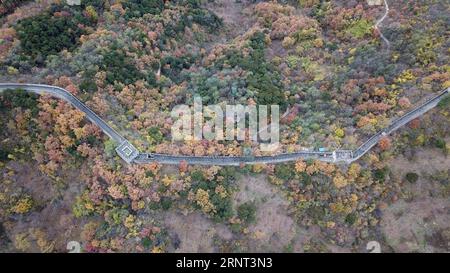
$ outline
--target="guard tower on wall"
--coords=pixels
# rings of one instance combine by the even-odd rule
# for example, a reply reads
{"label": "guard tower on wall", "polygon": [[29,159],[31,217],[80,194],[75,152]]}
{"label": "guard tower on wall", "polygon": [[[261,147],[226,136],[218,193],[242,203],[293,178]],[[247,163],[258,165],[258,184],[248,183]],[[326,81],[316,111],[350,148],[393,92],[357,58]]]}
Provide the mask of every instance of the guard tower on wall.
{"label": "guard tower on wall", "polygon": [[129,164],[132,163],[135,158],[139,155],[139,151],[129,142],[125,140],[115,149],[119,156],[125,161]]}

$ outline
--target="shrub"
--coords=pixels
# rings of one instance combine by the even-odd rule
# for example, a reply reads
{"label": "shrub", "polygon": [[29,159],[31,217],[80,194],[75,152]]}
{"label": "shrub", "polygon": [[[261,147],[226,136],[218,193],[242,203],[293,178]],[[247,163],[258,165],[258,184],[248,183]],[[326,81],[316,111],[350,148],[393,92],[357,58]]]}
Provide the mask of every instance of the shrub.
{"label": "shrub", "polygon": [[441,149],[445,149],[446,147],[446,143],[444,139],[438,138],[432,138],[431,143],[432,141],[433,146],[435,146],[437,148]]}
{"label": "shrub", "polygon": [[82,80],[79,86],[80,90],[84,91],[85,92],[95,92],[99,89],[98,88],[94,80],[90,78],[86,78]]}
{"label": "shrub", "polygon": [[30,93],[22,89],[5,89],[0,95],[0,106],[1,106],[0,110],[5,110],[10,107],[12,108],[21,107],[25,109],[30,109],[33,115],[37,115],[38,111],[39,111],[38,106],[38,101],[37,103],[38,94]]}
{"label": "shrub", "polygon": [[[85,30],[79,27],[79,25],[89,25],[92,23],[87,19],[79,14],[81,13],[56,16],[47,12],[39,15],[21,20],[18,24],[16,28],[21,44],[21,48],[25,54],[29,56],[38,64],[42,64],[49,55],[54,55],[58,53],[63,49],[72,50],[78,45],[79,37],[83,34],[85,34]],[[58,9],[54,11],[59,11]]]}
{"label": "shrub", "polygon": [[450,104],[450,96],[446,95],[448,96],[443,99],[438,103],[438,107],[442,109],[447,108],[449,108]]}
{"label": "shrub", "polygon": [[405,177],[408,182],[412,183],[416,183],[419,177],[418,174],[412,172],[408,172],[410,173],[407,173]]}
{"label": "shrub", "polygon": [[345,133],[343,129],[339,128],[335,130],[335,133],[336,137],[341,138],[343,138],[345,135]]}
{"label": "shrub", "polygon": [[326,211],[324,207],[319,205],[312,205],[306,209],[306,213],[314,220],[314,223],[319,223],[317,222],[323,221],[326,215]]}
{"label": "shrub", "polygon": [[81,196],[77,196],[74,204],[72,208],[72,211],[75,217],[81,217],[89,215],[94,212],[94,206],[93,202],[89,199],[89,191],[84,191]]}
{"label": "shrub", "polygon": [[357,217],[355,213],[351,213],[347,215],[345,219],[345,222],[350,225],[353,225],[356,221]]}
{"label": "shrub", "polygon": [[351,26],[347,29],[347,33],[350,35],[359,39],[365,37],[363,36],[369,35],[371,34],[372,24],[368,20],[364,19],[360,20],[359,20],[351,24]]}
{"label": "shrub", "polygon": [[191,27],[193,23],[206,27],[209,32],[216,30],[222,26],[222,19],[218,17],[215,13],[201,7],[199,2],[201,1],[191,0],[189,1],[177,1],[177,4],[187,7],[186,11],[181,14],[181,18],[178,20],[170,23],[165,26],[164,33],[162,40],[165,40],[166,37],[174,37],[183,32],[186,27]]}
{"label": "shrub", "polygon": [[256,219],[256,212],[257,208],[255,204],[252,202],[247,202],[245,203],[240,205],[237,210],[238,216],[240,219],[247,223],[253,223]]}
{"label": "shrub", "polygon": [[180,74],[183,69],[187,69],[191,66],[192,60],[191,58],[186,56],[180,57],[166,56],[168,57],[164,57],[161,61],[161,67],[162,67],[161,71],[163,75],[168,77],[177,84],[183,80],[180,76]]}
{"label": "shrub", "polygon": [[97,10],[103,10],[106,1],[102,0],[81,0],[81,4],[80,7],[83,8],[88,8],[86,7],[91,6],[93,7]]}
{"label": "shrub", "polygon": [[[102,53],[103,59],[100,65],[100,69],[106,71],[106,82],[109,84],[113,84],[117,81],[128,85],[133,83],[139,79],[146,78],[136,67],[133,63],[132,59],[126,55],[125,50],[119,46],[117,42],[114,42],[110,48],[106,50]],[[94,88],[92,84],[88,86]]]}
{"label": "shrub", "polygon": [[162,0],[130,0],[128,1],[124,1],[122,4],[126,11],[125,16],[126,19],[130,19],[138,17],[142,17],[143,15],[148,13],[151,14],[157,14],[161,12],[164,8],[164,1]]}
{"label": "shrub", "polygon": [[218,171],[217,176],[222,178],[220,184],[222,190],[218,191],[218,183],[216,178],[207,180],[201,170],[193,170],[190,175],[191,176],[192,186],[191,190],[195,193],[196,202],[194,206],[201,209],[212,216],[215,221],[223,221],[228,219],[233,216],[233,212],[230,192],[232,190],[231,186],[236,177],[236,175],[233,168],[223,168]]}
{"label": "shrub", "polygon": [[319,4],[322,1],[316,0],[298,0],[298,5],[299,3],[300,7],[305,8],[309,8]]}
{"label": "shrub", "polygon": [[[196,9],[191,9],[188,13],[187,17],[184,18],[192,18],[192,22],[206,27],[209,31],[213,31],[217,29],[222,26],[222,20],[214,13],[210,11],[205,9],[198,8]],[[190,23],[190,21],[188,25],[192,24]]]}
{"label": "shrub", "polygon": [[20,5],[24,4],[25,3],[30,1],[28,0],[3,0],[1,1],[0,10],[0,18],[14,11],[14,9]]}
{"label": "shrub", "polygon": [[248,57],[242,60],[239,65],[245,69],[253,72],[248,78],[248,88],[256,91],[257,104],[268,105],[280,105],[280,108],[284,109],[286,105],[286,100],[284,95],[280,76],[272,64],[265,60],[265,35],[261,32],[257,32],[250,40],[250,46],[252,50]]}
{"label": "shrub", "polygon": [[8,160],[8,155],[9,153],[5,148],[1,147],[0,148],[0,162],[4,162]]}
{"label": "shrub", "polygon": [[163,210],[167,210],[171,208],[172,206],[172,201],[171,199],[167,197],[163,197],[161,200],[161,207]]}
{"label": "shrub", "polygon": [[275,176],[281,179],[286,180],[292,179],[295,174],[294,169],[294,167],[289,164],[280,164],[275,167]]}
{"label": "shrub", "polygon": [[16,204],[12,207],[12,212],[19,214],[24,214],[30,211],[33,205],[33,201],[29,195],[18,200]]}
{"label": "shrub", "polygon": [[143,238],[141,242],[143,247],[146,249],[148,249],[152,246],[153,242],[150,238],[146,237],[144,238]]}
{"label": "shrub", "polygon": [[376,181],[383,182],[384,182],[389,171],[390,170],[386,167],[383,167],[385,168],[375,170],[373,173],[373,175]]}
{"label": "shrub", "polygon": [[151,127],[148,131],[148,133],[151,139],[150,138],[150,143],[153,144],[158,144],[164,141],[164,137],[159,128],[157,127]]}
{"label": "shrub", "polygon": [[113,140],[109,139],[104,142],[104,150],[106,155],[111,158],[115,156],[116,155],[116,151],[115,151],[117,143]]}
{"label": "shrub", "polygon": [[203,174],[200,170],[196,170],[192,172],[191,173],[191,177],[192,181],[196,181],[200,182],[205,180],[205,178]]}
{"label": "shrub", "polygon": [[93,6],[90,5],[86,7],[85,11],[89,19],[93,21],[94,22],[96,22],[98,19],[98,14],[96,10]]}
{"label": "shrub", "polygon": [[215,210],[214,219],[217,221],[223,221],[228,219],[233,216],[232,203],[230,198],[229,197],[223,198],[217,194],[212,194],[211,199],[211,201],[214,206]]}

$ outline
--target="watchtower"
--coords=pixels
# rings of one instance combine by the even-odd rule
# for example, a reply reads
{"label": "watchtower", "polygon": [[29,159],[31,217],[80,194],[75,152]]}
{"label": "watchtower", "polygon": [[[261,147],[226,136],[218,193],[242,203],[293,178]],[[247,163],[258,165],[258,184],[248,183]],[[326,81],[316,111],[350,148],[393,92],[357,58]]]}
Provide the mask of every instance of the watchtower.
{"label": "watchtower", "polygon": [[129,142],[125,140],[115,149],[119,156],[125,161],[129,164],[139,155],[139,151]]}

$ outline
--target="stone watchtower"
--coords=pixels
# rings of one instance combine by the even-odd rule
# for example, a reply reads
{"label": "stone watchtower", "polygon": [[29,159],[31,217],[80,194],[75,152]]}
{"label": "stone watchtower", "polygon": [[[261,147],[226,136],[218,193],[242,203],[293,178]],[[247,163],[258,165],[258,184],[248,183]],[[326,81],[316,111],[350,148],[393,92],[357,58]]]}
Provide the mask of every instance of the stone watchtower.
{"label": "stone watchtower", "polygon": [[132,163],[135,158],[139,155],[139,151],[129,142],[125,140],[116,148],[116,151],[121,158],[129,164]]}

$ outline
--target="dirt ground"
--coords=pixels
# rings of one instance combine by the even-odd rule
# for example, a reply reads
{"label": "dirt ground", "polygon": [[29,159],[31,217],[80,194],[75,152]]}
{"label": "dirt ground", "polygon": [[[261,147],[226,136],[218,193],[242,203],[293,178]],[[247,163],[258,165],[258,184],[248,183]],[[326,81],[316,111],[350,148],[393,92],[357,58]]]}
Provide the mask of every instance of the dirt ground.
{"label": "dirt ground", "polygon": [[[256,176],[242,176],[238,182],[239,188],[233,197],[234,207],[246,202],[253,202],[257,205],[256,222],[248,226],[244,234],[233,233],[227,226],[216,224],[205,216],[198,213],[184,215],[173,212],[167,215],[165,222],[171,233],[176,235],[180,242],[177,252],[218,251],[218,245],[213,245],[225,241],[239,243],[246,251],[255,252],[304,252],[306,245],[319,244],[322,250],[332,252],[350,252],[351,248],[343,248],[326,243],[321,234],[320,228],[314,227],[307,229],[298,226],[288,212],[288,202],[282,193],[273,185],[269,183],[264,175]],[[432,149],[417,149],[415,161],[410,161],[400,154],[388,163],[392,172],[402,179],[409,172],[415,172],[419,174],[419,180],[413,184],[405,181],[402,186],[402,197],[396,202],[383,211],[380,228],[385,240],[382,244],[382,250],[398,252],[443,252],[450,251],[450,201],[448,196],[442,196],[442,181],[436,181],[430,177],[442,171],[448,171],[450,166],[450,158],[443,155],[441,151]],[[220,237],[221,241],[213,240]]]}
{"label": "dirt ground", "polygon": [[193,213],[186,215],[176,212],[171,212],[164,216],[164,221],[165,227],[169,229],[169,234],[172,239],[172,243],[176,245],[176,248],[172,252],[184,253],[209,252],[207,253],[218,252],[214,244],[214,240],[216,236],[224,240],[231,240],[233,235],[231,232],[224,224],[217,224],[198,212]]}
{"label": "dirt ground", "polygon": [[331,251],[338,252],[348,252],[348,249],[330,246],[322,241],[319,228],[313,228],[306,229],[299,227],[288,213],[288,203],[283,194],[273,185],[269,183],[264,175],[244,176],[238,181],[239,189],[233,198],[234,208],[245,202],[254,202],[257,206],[256,221],[245,229],[243,233],[234,233],[225,225],[215,223],[204,215],[197,212],[184,215],[177,212],[170,212],[165,217],[165,225],[172,239],[179,241],[179,245],[175,252],[213,252],[222,250],[225,244],[239,246],[240,250],[248,252],[304,252],[304,247],[312,240],[318,241]]}
{"label": "dirt ground", "polygon": [[235,196],[235,207],[240,204],[247,202],[253,202],[257,205],[256,222],[248,227],[248,242],[249,250],[253,252],[280,252],[285,250],[288,246],[294,242],[302,242],[308,239],[304,231],[297,227],[292,218],[287,214],[288,210],[288,202],[278,190],[272,185],[268,183],[265,176],[260,175],[255,177],[249,176],[244,177],[239,181],[240,187],[239,191]]}
{"label": "dirt ground", "polygon": [[402,156],[399,156],[390,162],[391,170],[402,179],[408,172],[414,172],[420,175],[417,182],[413,184],[405,181],[402,186],[403,198],[389,207],[384,211],[381,223],[381,227],[385,236],[387,244],[396,252],[446,252],[450,251],[450,199],[443,191],[448,181],[437,181],[431,178],[440,172],[445,172],[450,170],[450,157],[445,157],[440,150],[429,149],[425,150],[417,150],[414,161],[409,161]]}
{"label": "dirt ground", "polygon": [[251,1],[244,0],[239,3],[233,0],[217,0],[212,3],[207,3],[206,7],[213,11],[216,15],[223,19],[224,24],[230,28],[232,28],[236,31],[242,30],[243,31],[249,28],[249,19],[250,9],[247,3]]}
{"label": "dirt ground", "polygon": [[82,182],[80,181],[76,172],[66,172],[66,177],[65,181],[70,181],[64,189],[59,191],[53,181],[48,177],[40,173],[37,165],[32,163],[26,163],[10,162],[8,167],[16,173],[10,178],[14,183],[14,187],[21,187],[31,196],[35,203],[32,212],[23,216],[14,216],[4,220],[2,224],[5,234],[8,238],[10,245],[7,247],[15,250],[14,241],[18,234],[25,234],[31,246],[27,251],[34,252],[42,252],[36,243],[37,239],[32,235],[34,230],[41,230],[46,234],[45,239],[51,247],[52,251],[66,252],[67,242],[72,240],[79,241],[80,232],[83,225],[82,220],[75,218],[72,212],[72,206],[81,189]]}

